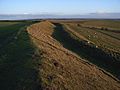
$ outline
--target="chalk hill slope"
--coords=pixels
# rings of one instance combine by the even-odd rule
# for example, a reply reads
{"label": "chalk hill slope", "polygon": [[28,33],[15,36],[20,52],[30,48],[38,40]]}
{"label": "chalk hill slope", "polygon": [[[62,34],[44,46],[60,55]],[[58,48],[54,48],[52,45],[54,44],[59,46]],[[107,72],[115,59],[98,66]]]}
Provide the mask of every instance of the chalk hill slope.
{"label": "chalk hill slope", "polygon": [[32,58],[38,61],[38,76],[40,80],[41,88],[47,90],[120,90],[120,84],[119,80],[118,80],[111,75],[106,72],[105,71],[90,63],[85,60],[82,59],[74,53],[70,51],[63,47],[61,43],[55,39],[54,39],[53,35],[56,26],[52,23],[48,21],[43,21],[39,23],[37,23],[32,25],[27,28],[28,33],[32,41],[36,46],[38,50],[33,54]]}

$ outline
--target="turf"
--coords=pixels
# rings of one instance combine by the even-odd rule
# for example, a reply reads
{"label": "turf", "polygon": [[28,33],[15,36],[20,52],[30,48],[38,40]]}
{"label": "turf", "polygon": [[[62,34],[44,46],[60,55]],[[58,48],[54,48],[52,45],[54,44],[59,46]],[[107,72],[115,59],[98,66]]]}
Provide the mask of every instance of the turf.
{"label": "turf", "polygon": [[53,37],[62,43],[63,46],[68,49],[76,53],[81,57],[87,60],[88,60],[94,64],[106,70],[116,76],[119,76],[119,72],[120,73],[118,69],[119,67],[120,69],[120,61],[118,61],[119,59],[119,55],[118,57],[117,55],[118,59],[113,56],[109,55],[109,52],[106,52],[99,47],[100,48],[96,48],[96,45],[92,44],[88,44],[88,42],[86,42],[86,41],[79,38],[79,35],[78,37],[73,34],[75,33],[71,33],[70,30],[67,29],[64,25],[57,23],[55,23],[56,26],[54,34],[53,32]]}
{"label": "turf", "polygon": [[16,24],[13,23],[15,22],[11,22],[12,25],[8,26],[6,26],[0,27],[0,39],[1,43],[0,52],[0,89],[3,90],[33,90],[33,89],[37,90],[39,85],[38,82],[39,80],[37,74],[37,70],[35,62],[32,59],[32,55],[34,54],[35,50],[35,48],[30,39],[28,34],[26,30],[26,26],[27,26],[33,23],[29,22],[20,22]]}
{"label": "turf", "polygon": [[[39,75],[41,78],[43,90],[50,89],[50,90],[54,89],[57,90],[61,89],[62,90],[78,90],[80,89],[85,90],[89,89],[94,90],[100,90],[104,89],[106,90],[111,88],[113,89],[117,87],[112,87],[115,83],[112,82],[113,78],[116,82],[116,79],[110,74],[108,74],[108,71],[112,73],[114,76],[116,73],[116,71],[112,72],[113,69],[117,71],[119,67],[119,63],[113,61],[113,58],[110,54],[110,56],[106,53],[100,48],[96,48],[96,45],[90,43],[89,45],[86,40],[86,39],[81,36],[72,30],[68,29],[65,25],[59,22],[55,23],[55,22],[52,23],[48,21],[43,21],[43,22],[32,25],[28,28],[28,32],[30,35],[33,41],[41,51],[43,51],[41,54],[41,62],[39,65]],[[101,64],[101,69],[100,67]],[[119,79],[118,82],[119,84]],[[107,82],[107,87],[106,85]]]}
{"label": "turf", "polygon": [[[115,24],[114,26],[108,25],[101,25],[105,28],[99,28],[99,23],[103,22],[107,23],[109,22],[105,20],[101,21],[96,21],[98,25],[97,28],[96,24],[89,26],[88,25],[89,22],[96,22],[93,20],[78,21],[72,20],[65,20],[59,21],[56,20],[51,22],[47,21],[43,21],[37,24],[36,21],[1,21],[0,24],[0,81],[0,90],[43,90],[49,89],[75,90],[73,89],[79,90],[79,88],[85,89],[92,89],[90,90],[99,89],[104,89],[106,90],[111,88],[116,89],[120,88],[119,85],[119,77],[120,73],[118,68],[120,68],[119,45],[119,30],[116,30],[118,21],[110,21]],[[118,79],[114,78],[115,75]],[[111,26],[109,30],[109,26]],[[106,87],[106,83],[108,84]],[[90,35],[90,37],[87,36]]]}

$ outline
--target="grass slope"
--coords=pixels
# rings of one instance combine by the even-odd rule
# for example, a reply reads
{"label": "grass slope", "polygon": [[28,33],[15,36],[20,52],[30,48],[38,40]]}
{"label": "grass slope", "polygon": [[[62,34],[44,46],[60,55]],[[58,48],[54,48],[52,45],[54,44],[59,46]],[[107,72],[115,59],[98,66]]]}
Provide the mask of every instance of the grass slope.
{"label": "grass slope", "polygon": [[[81,90],[89,90],[87,89],[94,90],[119,90],[120,88],[120,81],[110,74],[96,66],[97,64],[101,65],[103,66],[101,67],[106,69],[106,63],[109,64],[107,67],[110,71],[115,70],[120,67],[119,66],[118,62],[112,62],[113,58],[114,59],[111,55],[107,55],[105,52],[98,48],[96,50],[96,45],[92,44],[93,43],[88,44],[87,41],[88,39],[73,30],[67,28],[65,24],[61,24],[60,22],[55,23],[52,23],[48,21],[44,21],[39,23],[34,24],[32,24],[36,22],[28,21],[18,21],[12,22],[4,21],[0,26],[0,81],[0,90]],[[96,64],[96,65],[94,65],[87,61],[86,61],[80,57],[90,60]],[[110,61],[104,61],[105,58],[109,59]],[[116,74],[116,71],[112,72]],[[102,60],[103,59],[102,63],[100,60]],[[109,67],[112,66],[113,68]]]}
{"label": "grass slope", "polygon": [[64,25],[57,23],[55,23],[56,26],[54,34],[53,32],[53,37],[62,43],[63,47],[64,47],[76,53],[80,56],[88,60],[98,66],[110,72],[117,77],[119,77],[120,73],[118,69],[119,67],[120,69],[120,65],[119,56],[117,56],[118,58],[115,57],[111,55],[108,55],[110,54],[105,52],[100,48],[96,48],[96,45],[92,44],[90,44],[86,41],[81,39],[78,37],[73,34],[75,33],[71,33],[69,29],[67,29]]}
{"label": "grass slope", "polygon": [[[82,59],[75,54],[76,52],[74,53],[68,50],[72,50],[72,51],[76,49],[76,51],[79,50],[78,46],[81,44],[77,43],[74,42],[79,42],[72,37],[71,37],[70,33],[66,32],[65,30],[60,23],[55,24],[57,23],[52,24],[52,23],[48,21],[45,21],[43,22],[32,25],[27,29],[30,36],[34,43],[42,53],[41,54],[41,61],[39,64],[39,76],[41,79],[41,83],[43,90],[45,89],[52,90],[52,89],[59,90],[88,90],[86,89],[95,90],[107,90],[120,89],[119,84],[119,80],[116,79],[111,75],[92,64]],[[85,41],[81,42],[83,49],[81,47],[80,49],[82,49],[83,53],[79,53],[82,54],[87,55],[87,53],[90,57],[90,50],[89,52],[85,52],[87,50],[83,50],[86,48],[91,49],[91,47],[93,51],[94,47],[93,48],[88,45],[87,45],[83,42]],[[72,35],[73,36],[75,37],[76,36]]]}
{"label": "grass slope", "polygon": [[35,90],[39,89],[40,85],[39,80],[37,74],[37,67],[36,62],[32,60],[32,55],[34,54],[35,50],[35,48],[30,39],[28,34],[26,30],[26,25],[28,25],[32,23],[30,22],[20,22],[20,23],[10,26],[1,27],[0,30],[0,39],[2,43],[1,42],[0,53],[0,89],[3,90]]}

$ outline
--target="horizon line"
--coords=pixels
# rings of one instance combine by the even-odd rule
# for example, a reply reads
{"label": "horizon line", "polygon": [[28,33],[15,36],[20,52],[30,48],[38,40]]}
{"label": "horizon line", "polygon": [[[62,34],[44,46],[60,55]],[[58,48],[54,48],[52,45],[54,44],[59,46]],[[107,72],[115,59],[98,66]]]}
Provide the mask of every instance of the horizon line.
{"label": "horizon line", "polygon": [[69,14],[55,13],[21,13],[11,14],[13,13],[9,14],[5,13],[0,14],[1,15],[83,15],[96,14],[120,14],[120,12],[93,12],[89,13],[82,13],[78,14],[80,13],[76,14],[78,13],[74,14]]}

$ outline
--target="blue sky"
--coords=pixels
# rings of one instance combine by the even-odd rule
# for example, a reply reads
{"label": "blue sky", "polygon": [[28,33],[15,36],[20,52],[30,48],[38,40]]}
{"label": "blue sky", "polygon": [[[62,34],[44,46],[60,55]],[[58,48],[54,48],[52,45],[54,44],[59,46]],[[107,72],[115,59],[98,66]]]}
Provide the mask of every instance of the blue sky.
{"label": "blue sky", "polygon": [[30,14],[47,14],[45,13],[50,14],[78,14],[95,13],[116,13],[114,12],[120,13],[120,0],[0,0],[0,14],[25,14],[29,13]]}

